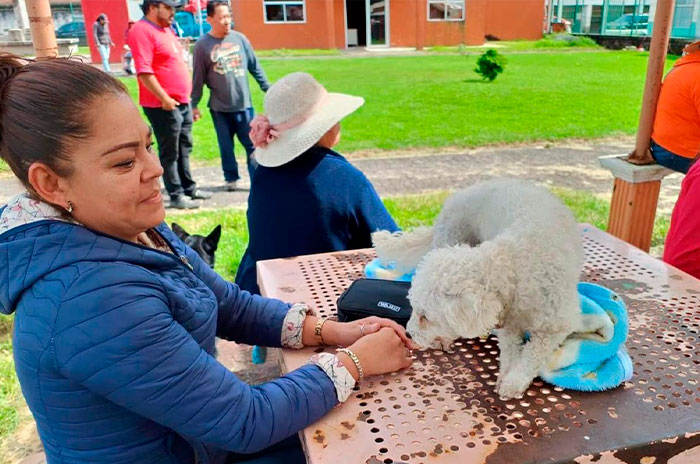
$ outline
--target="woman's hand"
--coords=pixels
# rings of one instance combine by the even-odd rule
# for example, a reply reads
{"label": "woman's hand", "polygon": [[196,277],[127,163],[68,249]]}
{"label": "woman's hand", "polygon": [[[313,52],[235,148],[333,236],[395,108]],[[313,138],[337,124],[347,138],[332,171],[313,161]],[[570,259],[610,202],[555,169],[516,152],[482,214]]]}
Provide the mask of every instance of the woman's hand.
{"label": "woman's hand", "polygon": [[379,332],[382,328],[391,328],[409,349],[416,349],[416,347],[406,334],[406,330],[399,324],[391,320],[373,316],[346,323],[341,323],[333,321],[329,321],[325,323],[322,333],[324,340],[327,344],[348,347],[363,337],[372,334]]}
{"label": "woman's hand", "polygon": [[[362,337],[349,347],[359,360],[365,377],[393,372],[405,368],[410,367],[413,361],[412,354],[404,341],[393,328],[383,327],[376,332]],[[355,379],[359,380],[359,373],[353,361],[346,353],[341,352],[337,354],[339,359]]]}

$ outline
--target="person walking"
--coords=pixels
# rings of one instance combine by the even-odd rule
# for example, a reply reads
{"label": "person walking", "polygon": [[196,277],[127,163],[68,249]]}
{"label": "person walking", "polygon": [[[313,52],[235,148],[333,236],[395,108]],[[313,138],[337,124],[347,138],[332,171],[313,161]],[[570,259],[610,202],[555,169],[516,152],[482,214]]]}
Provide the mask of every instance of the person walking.
{"label": "person walking", "polygon": [[144,0],[142,7],[145,16],[131,28],[128,38],[139,82],[139,102],[152,127],[158,143],[160,161],[164,171],[163,178],[166,189],[170,197],[170,206],[179,209],[189,209],[198,208],[200,204],[192,200],[210,198],[212,194],[197,188],[191,173],[189,158],[193,146],[192,131],[193,122],[190,101],[192,85],[187,64],[183,58],[182,48],[178,39],[171,28],[174,17],[175,7],[179,6],[179,0]]}
{"label": "person walking", "polygon": [[256,163],[251,156],[255,149],[249,135],[251,122],[254,116],[247,73],[252,75],[264,93],[270,85],[249,41],[245,35],[231,29],[232,19],[230,7],[227,1],[221,0],[207,3],[207,21],[211,26],[211,30],[197,41],[194,50],[194,66],[192,100],[194,121],[201,119],[201,113],[197,106],[201,99],[204,84],[211,90],[208,104],[217,136],[226,188],[231,191],[237,188],[240,177],[237,162],[234,155],[234,135],[240,141],[246,152],[248,172],[252,183]]}
{"label": "person walking", "polygon": [[108,19],[106,14],[102,13],[97,18],[93,25],[93,37],[101,58],[103,68],[105,72],[111,72],[110,63],[109,63],[111,47],[115,46],[114,42],[111,39],[108,23]]}

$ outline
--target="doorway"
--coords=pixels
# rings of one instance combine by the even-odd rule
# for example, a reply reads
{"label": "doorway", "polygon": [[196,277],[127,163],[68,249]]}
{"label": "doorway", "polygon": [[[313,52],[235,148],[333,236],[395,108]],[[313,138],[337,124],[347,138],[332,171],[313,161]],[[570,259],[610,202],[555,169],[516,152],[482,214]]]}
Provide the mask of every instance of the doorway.
{"label": "doorway", "polygon": [[348,48],[353,47],[364,47],[368,46],[381,47],[389,45],[389,0],[345,0],[346,26],[346,41]]}
{"label": "doorway", "polygon": [[364,47],[367,45],[366,36],[366,25],[367,21],[366,8],[366,0],[345,0],[346,14],[346,43],[348,48],[353,47]]}

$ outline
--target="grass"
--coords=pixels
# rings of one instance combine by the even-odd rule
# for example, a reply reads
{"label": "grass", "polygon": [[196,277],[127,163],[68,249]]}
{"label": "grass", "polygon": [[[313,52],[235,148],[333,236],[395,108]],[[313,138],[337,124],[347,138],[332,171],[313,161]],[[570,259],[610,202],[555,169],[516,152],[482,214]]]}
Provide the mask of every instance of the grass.
{"label": "grass", "polygon": [[[221,224],[223,230],[215,268],[217,272],[228,280],[233,280],[248,240],[248,234],[246,224],[245,209],[223,209],[221,210],[196,213],[171,215],[168,219],[168,223],[175,221],[191,233],[208,234],[216,225]],[[444,192],[384,198],[384,203],[397,224],[403,229],[432,224],[439,212],[444,201],[450,192]],[[573,211],[577,221],[591,224],[602,230],[606,229],[609,212],[609,201],[583,191],[555,187],[551,190]],[[656,220],[652,240],[652,247],[662,246],[670,224],[668,218],[662,217]]]}
{"label": "grass", "polygon": [[270,50],[256,50],[255,52],[258,57],[288,57],[311,56],[327,56],[340,55],[340,50],[336,49],[274,49]]}
{"label": "grass", "polygon": [[[505,72],[493,83],[485,83],[473,72],[477,56],[440,55],[346,59],[341,60],[300,59],[296,60],[262,60],[264,69],[273,81],[292,71],[305,71],[315,75],[329,90],[364,96],[366,104],[343,122],[343,132],[339,151],[346,153],[361,150],[392,150],[408,148],[429,149],[448,146],[467,147],[493,144],[576,138],[593,138],[634,133],[637,125],[648,54],[635,52],[510,54]],[[197,160],[219,160],[218,147],[208,111],[203,111],[203,118],[194,127],[195,149],[192,157]],[[262,92],[252,83],[254,107],[260,111]],[[125,82],[136,97],[136,80],[128,77]]]}
{"label": "grass", "polygon": [[[221,224],[223,229],[221,242],[217,252],[216,271],[227,280],[233,280],[248,239],[245,211],[239,208],[186,214],[169,215],[167,223],[177,222],[191,233],[208,234],[217,224]],[[11,335],[12,318],[1,316],[0,321],[0,464],[5,462],[3,457],[8,455],[7,448],[12,434],[18,426],[20,419],[20,410],[23,400],[15,372],[12,358]],[[421,225],[428,225],[432,224],[449,192],[434,193],[388,198],[384,199],[385,205],[401,228],[411,228]],[[605,230],[609,211],[609,202],[586,192],[562,188],[552,188],[553,192],[571,208],[579,222],[586,222]],[[652,246],[658,246],[662,244],[667,231],[669,222],[667,218],[659,218],[655,224]]]}
{"label": "grass", "polygon": [[462,44],[455,46],[435,46],[427,48],[426,51],[436,53],[452,53],[469,54],[478,53],[485,49],[492,48],[498,49],[499,52],[543,51],[554,50],[560,50],[564,48],[593,49],[603,49],[594,41],[588,37],[578,36],[572,36],[565,34],[550,34],[536,41],[519,40],[511,41],[489,41],[479,46],[469,46]]}

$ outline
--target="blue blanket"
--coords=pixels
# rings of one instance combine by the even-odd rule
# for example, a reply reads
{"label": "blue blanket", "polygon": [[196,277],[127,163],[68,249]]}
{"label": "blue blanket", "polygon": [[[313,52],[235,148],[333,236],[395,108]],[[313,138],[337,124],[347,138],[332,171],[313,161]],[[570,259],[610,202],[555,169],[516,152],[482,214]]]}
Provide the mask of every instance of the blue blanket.
{"label": "blue blanket", "polygon": [[625,303],[616,293],[599,285],[588,283],[579,283],[578,288],[581,305],[581,312],[578,331],[570,335],[554,354],[540,374],[542,379],[554,385],[573,390],[588,391],[599,391],[614,388],[631,378],[633,373],[632,362],[624,346],[628,333],[628,318]]}
{"label": "blue blanket", "polygon": [[[614,388],[633,377],[633,364],[624,346],[628,333],[629,324],[625,303],[616,293],[599,285],[588,283],[579,283],[578,290],[581,306],[581,313],[576,325],[577,331],[571,334],[555,352],[540,374],[542,379],[556,386],[579,391],[599,391]],[[411,281],[415,272],[400,274],[392,265],[385,265],[376,258],[365,267],[365,275],[369,278],[377,278],[393,280]]]}

